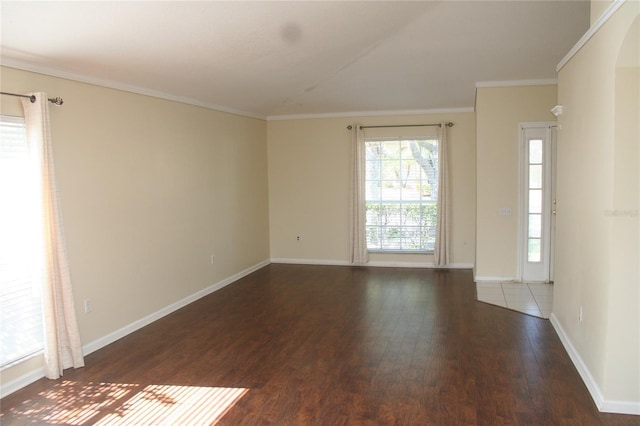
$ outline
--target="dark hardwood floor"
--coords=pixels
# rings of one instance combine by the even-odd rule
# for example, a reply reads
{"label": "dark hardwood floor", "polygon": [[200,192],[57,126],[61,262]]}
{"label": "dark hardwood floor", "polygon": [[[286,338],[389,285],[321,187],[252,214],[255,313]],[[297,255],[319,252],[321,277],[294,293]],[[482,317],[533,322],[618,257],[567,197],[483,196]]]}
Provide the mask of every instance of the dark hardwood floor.
{"label": "dark hardwood floor", "polygon": [[86,368],[65,371],[64,377],[56,382],[43,379],[1,400],[2,425],[45,424],[158,424],[165,415],[166,424],[181,424],[272,425],[499,425],[639,425],[640,417],[599,413],[549,321],[478,302],[470,271],[282,265],[270,265],[86,357]]}

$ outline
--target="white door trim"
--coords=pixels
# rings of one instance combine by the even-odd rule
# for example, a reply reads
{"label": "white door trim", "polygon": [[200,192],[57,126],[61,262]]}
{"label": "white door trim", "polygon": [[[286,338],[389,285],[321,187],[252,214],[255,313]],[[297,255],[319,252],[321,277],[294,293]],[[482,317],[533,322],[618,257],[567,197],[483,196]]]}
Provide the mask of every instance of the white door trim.
{"label": "white door trim", "polygon": [[[525,171],[528,166],[525,162],[526,157],[525,153],[525,129],[544,129],[546,134],[546,138],[551,146],[552,142],[552,128],[558,125],[556,121],[548,121],[546,122],[521,122],[519,125],[518,151],[519,159],[519,195],[518,234],[517,239],[518,243],[517,258],[518,262],[516,280],[522,282],[524,273],[524,264],[527,254],[525,250],[525,243],[528,233],[525,207],[526,209],[526,195],[528,192],[528,187],[525,178],[527,174]],[[543,240],[547,242],[546,247],[542,255],[546,257],[546,264],[544,274],[543,281],[548,282],[551,278],[551,248],[554,244],[550,244],[553,237],[551,233],[551,211],[552,189],[549,188],[544,194],[543,207],[543,217],[546,216],[545,225],[543,228]],[[553,160],[551,156],[553,151],[549,149],[545,156],[549,166],[544,180],[551,181],[552,177],[551,175]]]}

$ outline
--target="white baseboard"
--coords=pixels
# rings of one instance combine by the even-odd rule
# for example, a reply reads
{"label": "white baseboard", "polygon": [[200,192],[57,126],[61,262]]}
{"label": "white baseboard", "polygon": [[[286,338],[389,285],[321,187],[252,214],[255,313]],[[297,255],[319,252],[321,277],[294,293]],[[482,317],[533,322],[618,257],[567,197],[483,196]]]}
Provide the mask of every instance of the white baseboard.
{"label": "white baseboard", "polygon": [[579,373],[597,407],[601,411],[601,409],[604,399],[599,387],[590,372],[588,368],[566,334],[554,313],[552,313],[549,319],[569,356]]}
{"label": "white baseboard", "polygon": [[616,401],[604,400],[602,406],[598,408],[602,412],[608,413],[623,414],[640,416],[640,403],[636,402]]}
{"label": "white baseboard", "polygon": [[21,376],[7,383],[0,383],[0,398],[3,398],[44,377],[45,377],[45,372],[44,367],[38,369]]}
{"label": "white baseboard", "polygon": [[269,264],[270,260],[266,260],[233,275],[221,281],[191,295],[149,315],[89,343],[83,346],[83,353],[87,355],[149,324],[193,302],[218,290]]}
{"label": "white baseboard", "polygon": [[386,261],[371,261],[364,266],[381,267],[387,267],[410,268],[416,268],[439,269],[473,269],[473,264],[467,263],[453,263],[441,268],[436,267],[436,265],[432,262],[408,262]]}
{"label": "white baseboard", "polygon": [[516,277],[502,276],[475,276],[474,279],[475,282],[512,282],[516,281]]}
{"label": "white baseboard", "polygon": [[[320,259],[292,258],[273,258],[270,263],[293,264],[320,265],[333,266],[350,266],[391,267],[414,268],[437,268],[433,262],[409,262],[387,261],[371,261],[365,264],[353,264],[347,261],[340,260]],[[452,263],[444,269],[473,269],[473,264],[471,263]]]}
{"label": "white baseboard", "polygon": [[[89,343],[83,346],[83,354],[87,355],[149,324],[197,300],[218,290],[271,263],[269,260],[265,260],[189,296],[166,307]],[[7,383],[0,383],[0,396],[4,397],[44,377],[44,368],[40,368]]]}
{"label": "white baseboard", "polygon": [[552,313],[549,318],[564,347],[586,386],[599,411],[609,413],[636,415],[640,415],[640,402],[632,401],[617,401],[605,400],[600,388],[582,359],[580,355],[571,342],[554,313]]}
{"label": "white baseboard", "polygon": [[352,264],[348,261],[325,259],[314,259],[292,258],[272,258],[270,263],[285,264],[296,264],[313,265],[336,266],[349,266]]}

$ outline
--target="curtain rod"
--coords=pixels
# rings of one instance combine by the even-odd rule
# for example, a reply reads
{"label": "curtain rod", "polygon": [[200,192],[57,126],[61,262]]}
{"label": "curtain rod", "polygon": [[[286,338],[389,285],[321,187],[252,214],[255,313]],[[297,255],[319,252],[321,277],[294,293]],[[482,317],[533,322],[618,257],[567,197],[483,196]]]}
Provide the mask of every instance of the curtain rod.
{"label": "curtain rod", "polygon": [[[0,95],[6,95],[20,97],[25,98],[29,98],[31,102],[31,103],[35,103],[36,99],[35,95],[27,95],[17,94],[6,92],[0,92]],[[49,98],[48,101],[58,106],[63,104],[63,99],[59,97],[54,97],[56,98]]]}
{"label": "curtain rod", "polygon": [[[417,124],[395,125],[386,125],[364,126],[360,126],[359,125],[360,129],[375,128],[385,128],[408,127],[434,127],[432,126],[442,127],[442,123],[431,123],[429,124]],[[455,123],[451,122],[447,122],[445,127],[453,127]],[[351,125],[347,126],[347,130],[352,130],[354,126]]]}

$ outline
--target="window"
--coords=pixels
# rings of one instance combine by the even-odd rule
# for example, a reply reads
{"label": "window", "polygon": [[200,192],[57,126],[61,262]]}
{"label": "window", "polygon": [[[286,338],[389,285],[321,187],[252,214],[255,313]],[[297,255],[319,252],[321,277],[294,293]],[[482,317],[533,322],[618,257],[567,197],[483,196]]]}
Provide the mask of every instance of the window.
{"label": "window", "polygon": [[541,262],[542,232],[542,224],[543,212],[542,208],[543,200],[543,141],[540,139],[530,139],[528,143],[528,183],[527,187],[528,193],[528,251],[527,258],[529,262]]}
{"label": "window", "polygon": [[43,347],[43,329],[41,295],[41,266],[42,247],[39,192],[37,165],[27,146],[24,119],[17,117],[0,116],[0,200],[2,207],[0,211],[0,344],[0,367],[4,367],[42,351]]}
{"label": "window", "polygon": [[426,252],[433,252],[435,245],[438,190],[438,148],[436,139],[422,139],[406,140],[395,138],[393,139],[367,139],[365,143],[366,147],[366,225],[367,247],[369,251]]}

